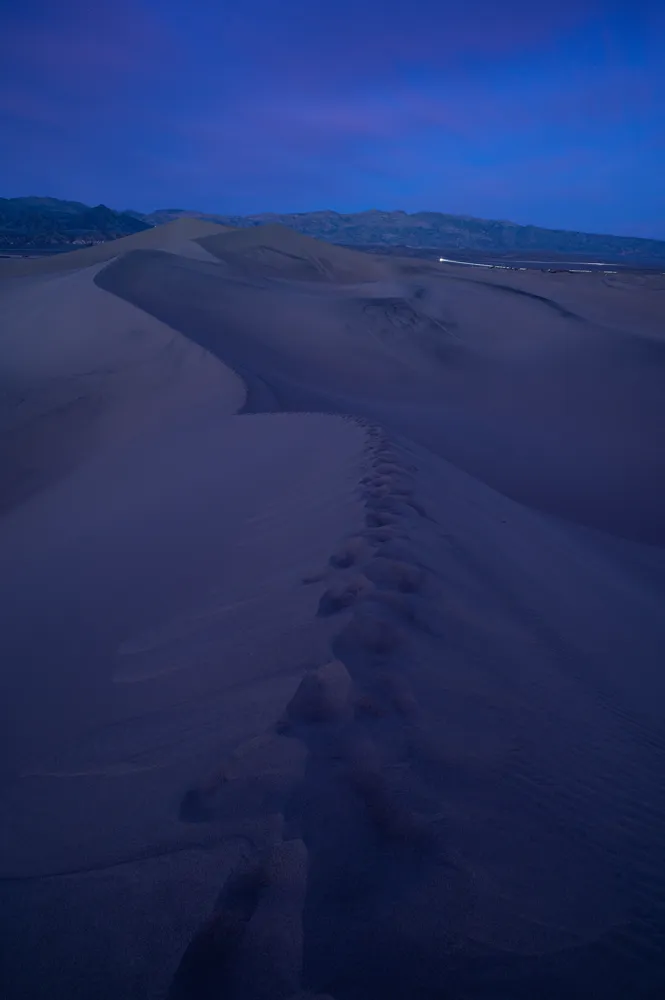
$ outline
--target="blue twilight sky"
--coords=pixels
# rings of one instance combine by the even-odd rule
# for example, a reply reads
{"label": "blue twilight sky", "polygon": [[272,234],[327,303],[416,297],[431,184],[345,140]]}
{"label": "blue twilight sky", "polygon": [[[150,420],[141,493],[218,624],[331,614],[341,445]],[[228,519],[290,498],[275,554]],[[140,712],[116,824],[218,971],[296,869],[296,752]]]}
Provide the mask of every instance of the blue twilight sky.
{"label": "blue twilight sky", "polygon": [[551,226],[665,238],[665,0],[454,0],[0,0],[0,196],[41,194],[146,211],[163,206],[230,213],[373,208],[446,211]]}

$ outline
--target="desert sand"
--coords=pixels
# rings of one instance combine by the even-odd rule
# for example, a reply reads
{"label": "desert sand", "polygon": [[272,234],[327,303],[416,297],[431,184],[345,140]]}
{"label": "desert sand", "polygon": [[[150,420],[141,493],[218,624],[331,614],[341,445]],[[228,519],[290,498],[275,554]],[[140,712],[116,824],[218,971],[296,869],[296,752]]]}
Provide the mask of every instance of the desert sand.
{"label": "desert sand", "polygon": [[237,232],[187,218],[116,242],[44,260],[0,261],[1,370],[0,609],[3,812],[0,881],[5,997],[22,998],[302,1000],[479,1000],[578,997],[652,1000],[665,989],[665,671],[665,277],[492,271],[351,252],[270,225]]}

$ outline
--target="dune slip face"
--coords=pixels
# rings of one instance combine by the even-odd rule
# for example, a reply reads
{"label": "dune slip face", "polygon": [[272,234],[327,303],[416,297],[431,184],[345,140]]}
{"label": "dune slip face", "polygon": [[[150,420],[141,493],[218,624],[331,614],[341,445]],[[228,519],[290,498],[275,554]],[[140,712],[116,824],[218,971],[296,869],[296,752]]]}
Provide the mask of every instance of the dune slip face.
{"label": "dune slip face", "polygon": [[2,437],[11,472],[0,527],[3,687],[3,828],[0,914],[9,951],[7,996],[130,998],[262,1000],[497,1000],[588,998],[652,1000],[665,988],[664,786],[665,622],[662,288],[634,277],[478,271],[350,252],[272,225],[237,231],[185,219],[116,242],[43,261],[0,261],[0,301],[11,320],[0,342],[8,366]]}

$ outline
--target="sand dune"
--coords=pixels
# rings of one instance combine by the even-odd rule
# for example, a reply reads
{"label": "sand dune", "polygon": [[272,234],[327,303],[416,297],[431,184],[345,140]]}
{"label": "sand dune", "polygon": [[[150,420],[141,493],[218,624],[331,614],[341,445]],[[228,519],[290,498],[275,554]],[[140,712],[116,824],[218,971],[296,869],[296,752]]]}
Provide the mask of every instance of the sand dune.
{"label": "sand dune", "polygon": [[209,255],[197,241],[201,238],[234,232],[227,227],[186,217],[164,225],[115,240],[102,243],[70,252],[29,259],[21,258],[10,258],[0,259],[0,279],[15,277],[31,276],[76,270],[106,261],[134,249],[148,249],[155,248],[198,259],[209,259]]}
{"label": "sand dune", "polygon": [[197,241],[213,255],[231,266],[236,273],[302,281],[318,281],[355,283],[379,278],[385,269],[381,260],[363,253],[321,242],[277,224],[269,224],[245,229],[232,230],[219,234],[202,235]]}
{"label": "sand dune", "polygon": [[4,938],[11,941],[7,997],[189,998],[363,1000],[653,998],[665,987],[665,886],[662,867],[665,650],[664,303],[661,282],[634,277],[469,271],[349,252],[270,225],[220,234],[185,220],[120,242],[104,267],[77,251],[66,266],[27,261],[0,285],[3,312],[5,513],[0,523],[4,735],[2,875]]}
{"label": "sand dune", "polygon": [[[146,251],[122,258],[99,274],[98,283],[178,329],[234,367],[268,382],[292,407],[360,413],[381,420],[516,499],[591,526],[648,542],[665,540],[665,472],[663,467],[662,372],[665,361],[665,341],[635,328],[617,329],[586,318],[537,281],[535,291],[468,279],[451,270],[413,276],[383,262],[383,281],[337,287],[281,281],[237,277],[220,282],[216,268]],[[581,303],[612,293],[601,284],[589,284]],[[654,291],[653,313],[664,307],[661,293]],[[641,301],[645,292],[638,286],[633,297]]]}
{"label": "sand dune", "polygon": [[245,394],[241,381],[229,369],[166,325],[95,286],[94,279],[100,265],[45,276],[40,271],[41,262],[35,262],[38,275],[4,283],[0,281],[2,371],[0,375],[0,458],[4,472],[0,489],[0,510],[6,510],[64,475],[101,450],[120,445],[168,422],[188,421],[199,409],[211,406],[222,413],[234,413],[244,402]]}

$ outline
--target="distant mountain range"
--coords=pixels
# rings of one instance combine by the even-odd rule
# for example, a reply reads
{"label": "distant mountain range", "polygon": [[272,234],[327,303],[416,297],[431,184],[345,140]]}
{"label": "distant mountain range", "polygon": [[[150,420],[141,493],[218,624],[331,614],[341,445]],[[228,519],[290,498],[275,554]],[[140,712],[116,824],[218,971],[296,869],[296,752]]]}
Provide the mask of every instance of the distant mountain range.
{"label": "distant mountain range", "polygon": [[187,216],[235,227],[249,227],[267,223],[278,223],[316,238],[350,246],[430,248],[512,255],[541,253],[607,259],[665,261],[665,241],[550,229],[434,212],[371,211],[349,214],[326,211],[282,215],[269,213],[250,216],[228,216],[181,209],[164,209],[145,214],[131,210],[118,212],[101,205],[91,208],[81,203],[33,197],[0,200],[0,247],[57,247],[112,239]]}
{"label": "distant mountain range", "polygon": [[352,214],[324,211],[296,214],[264,214],[244,217],[219,215],[178,209],[163,209],[141,217],[153,224],[161,224],[183,216],[192,216],[228,226],[244,227],[270,223],[279,223],[316,238],[351,246],[406,246],[418,248],[473,250],[489,253],[544,252],[563,255],[585,255],[616,258],[665,260],[665,241],[549,229],[533,226],[524,226],[509,222],[431,212],[408,213],[401,211],[388,212],[373,210]]}
{"label": "distant mountain range", "polygon": [[74,247],[121,237],[150,228],[152,223],[146,222],[136,214],[117,212],[103,205],[91,207],[81,203],[43,197],[26,197],[28,198],[0,199],[0,247],[15,249]]}

